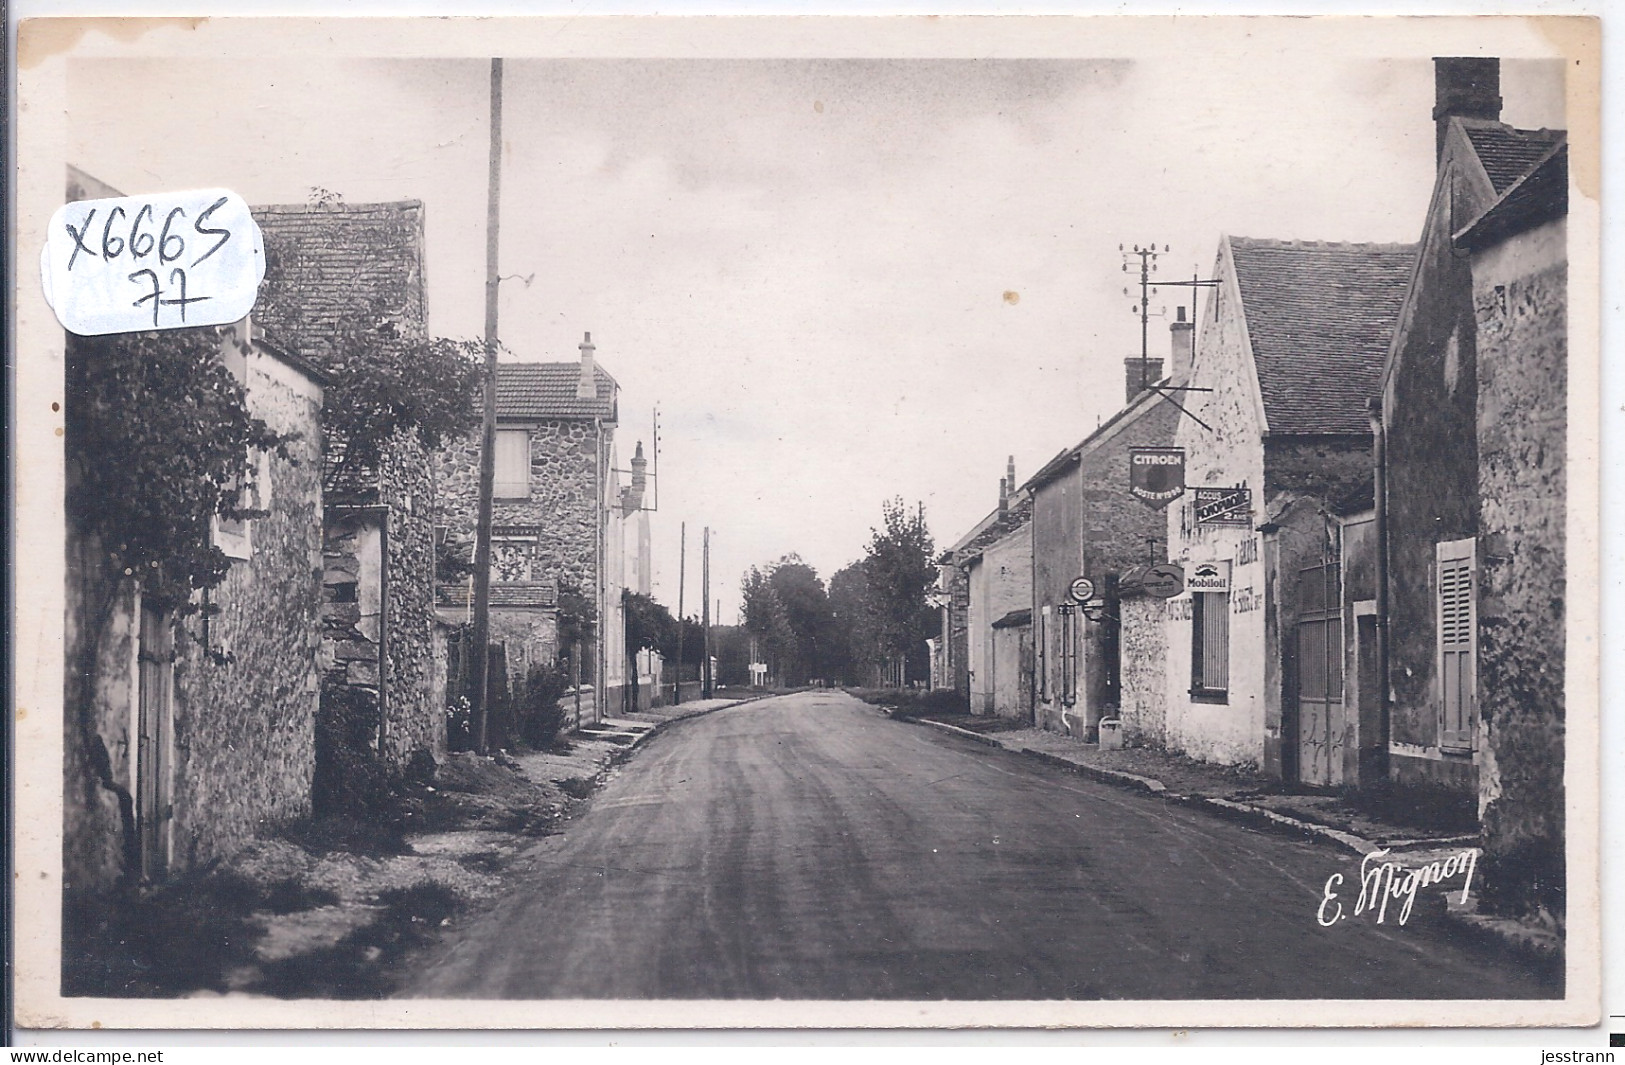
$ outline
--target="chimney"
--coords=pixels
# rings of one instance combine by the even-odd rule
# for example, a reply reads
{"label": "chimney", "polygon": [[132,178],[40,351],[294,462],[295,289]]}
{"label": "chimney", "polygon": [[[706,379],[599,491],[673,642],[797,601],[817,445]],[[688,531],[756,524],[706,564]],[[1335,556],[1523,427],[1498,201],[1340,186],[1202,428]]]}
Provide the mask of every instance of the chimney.
{"label": "chimney", "polygon": [[1435,57],[1436,102],[1432,113],[1436,126],[1436,158],[1441,156],[1450,118],[1459,117],[1498,121],[1502,104],[1499,85],[1499,62],[1498,58],[1458,57]]}
{"label": "chimney", "polygon": [[637,441],[634,457],[631,461],[632,479],[632,487],[641,495],[646,488],[647,479],[646,472],[648,464],[643,452],[642,441]]}
{"label": "chimney", "polygon": [[581,353],[581,370],[577,392],[577,399],[597,399],[597,387],[595,367],[595,348],[591,341],[590,332],[586,332],[582,343],[578,346]]}
{"label": "chimney", "polygon": [[1130,357],[1125,359],[1126,402],[1131,403],[1145,390],[1144,386],[1156,383],[1162,378],[1163,359]]}
{"label": "chimney", "polygon": [[1186,308],[1180,305],[1176,310],[1176,320],[1170,324],[1170,335],[1171,345],[1169,367],[1169,376],[1178,381],[1188,381],[1191,372],[1193,359],[1194,322],[1186,320]]}
{"label": "chimney", "polygon": [[1006,478],[1001,478],[999,485],[999,490],[998,513],[1001,520],[1007,516],[1008,510],[1010,487],[1010,481]]}
{"label": "chimney", "polygon": [[1007,459],[1006,479],[1008,484],[1008,490],[1010,495],[1014,496],[1016,488],[1014,457],[1011,454]]}

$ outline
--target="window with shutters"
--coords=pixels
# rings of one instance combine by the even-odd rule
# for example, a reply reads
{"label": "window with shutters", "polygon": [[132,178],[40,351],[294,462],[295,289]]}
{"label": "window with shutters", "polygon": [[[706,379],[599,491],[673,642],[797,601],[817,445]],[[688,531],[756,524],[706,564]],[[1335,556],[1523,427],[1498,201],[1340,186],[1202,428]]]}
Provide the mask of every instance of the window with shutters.
{"label": "window with shutters", "polygon": [[1048,673],[1050,657],[1050,606],[1043,606],[1038,620],[1037,643],[1037,670],[1039,681],[1039,699],[1047,703],[1051,697],[1051,686]]}
{"label": "window with shutters", "polygon": [[493,491],[494,497],[504,499],[524,499],[530,497],[530,454],[529,431],[522,430],[497,430],[494,457],[494,478]]}
{"label": "window with shutters", "polygon": [[1078,681],[1077,670],[1078,637],[1077,632],[1077,612],[1075,607],[1064,603],[1060,608],[1060,692],[1062,702],[1068,706],[1075,705],[1077,698]]}
{"label": "window with shutters", "polygon": [[1192,678],[1190,694],[1197,701],[1228,702],[1228,620],[1230,613],[1229,592],[1192,592]]}
{"label": "window with shutters", "polygon": [[1436,604],[1440,709],[1440,746],[1443,750],[1472,751],[1476,711],[1476,649],[1475,540],[1467,539],[1438,543],[1436,547]]}

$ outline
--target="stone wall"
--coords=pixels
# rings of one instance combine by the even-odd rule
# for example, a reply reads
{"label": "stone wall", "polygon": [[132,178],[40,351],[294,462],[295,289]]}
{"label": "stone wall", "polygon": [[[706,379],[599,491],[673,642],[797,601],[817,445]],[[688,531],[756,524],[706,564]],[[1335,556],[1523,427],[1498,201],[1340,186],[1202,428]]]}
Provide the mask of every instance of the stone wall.
{"label": "stone wall", "polygon": [[1567,391],[1565,225],[1558,221],[1521,235],[1474,257],[1474,299],[1479,333],[1478,456],[1480,602],[1478,662],[1481,723],[1486,730],[1480,792],[1486,859],[1486,892],[1498,908],[1512,911],[1545,910],[1563,918],[1564,869],[1566,457]]}
{"label": "stone wall", "polygon": [[136,738],[132,731],[135,706],[138,602],[133,585],[105,565],[106,554],[95,540],[76,533],[70,525],[67,548],[64,711],[63,884],[68,896],[104,891],[115,885],[135,856],[126,849],[134,845],[132,793]]}
{"label": "stone wall", "polygon": [[385,635],[385,717],[381,753],[388,764],[400,769],[419,750],[440,756],[446,749],[444,708],[434,700],[433,670],[434,582],[434,483],[429,460],[416,440],[403,435],[393,441],[381,470],[380,495],[388,514]]}
{"label": "stone wall", "polygon": [[[302,434],[289,445],[291,461],[270,457],[271,492],[260,504],[271,513],[250,523],[252,558],[234,562],[223,583],[209,596],[219,611],[204,634],[201,618],[186,619],[186,638],[177,639],[173,681],[174,757],[172,869],[188,869],[231,852],[262,832],[310,813],[318,684],[316,664],[322,558],[319,412],[322,394],[304,375],[268,355],[249,356],[249,410],[279,431]],[[230,656],[224,665],[210,653]]]}
{"label": "stone wall", "polygon": [[1439,751],[1441,702],[1438,694],[1435,553],[1436,543],[1475,537],[1477,530],[1476,378],[1477,346],[1469,259],[1452,245],[1452,232],[1487,207],[1493,194],[1459,129],[1449,136],[1423,233],[1419,261],[1385,374],[1383,404],[1387,462],[1388,605],[1391,772],[1402,782],[1438,785],[1468,792],[1477,789],[1472,757]]}
{"label": "stone wall", "polygon": [[[250,350],[243,361],[248,407],[274,430],[300,434],[289,443],[289,459],[267,454],[260,464],[260,506],[271,513],[248,523],[248,549],[209,596],[214,617],[192,616],[173,628],[174,660],[168,667],[170,729],[159,745],[165,763],[160,778],[172,815],[161,832],[168,842],[170,870],[182,871],[229,853],[256,835],[309,813],[317,690],[316,647],[321,563],[320,390],[309,378],[268,354]],[[107,572],[98,545],[70,533],[66,641],[70,668],[65,687],[64,886],[70,896],[105,891],[126,874],[139,873],[134,800],[138,755],[139,595],[120,575]]]}
{"label": "stone wall", "polygon": [[[1084,450],[1080,465],[1084,564],[1081,573],[1093,580],[1098,597],[1111,598],[1117,577],[1134,564],[1166,560],[1165,509],[1145,504],[1129,492],[1131,448],[1171,445],[1180,411],[1171,403],[1155,400],[1134,410]],[[1109,617],[1101,622],[1081,621],[1083,641],[1079,701],[1090,729],[1120,704],[1122,659],[1120,625]],[[1108,608],[1108,615],[1117,615],[1114,601]]]}
{"label": "stone wall", "polygon": [[1122,672],[1120,714],[1125,742],[1132,746],[1163,747],[1166,743],[1167,692],[1166,663],[1168,653],[1165,600],[1138,594],[1120,600]]}
{"label": "stone wall", "polygon": [[389,766],[400,769],[419,750],[439,756],[446,748],[444,704],[436,688],[434,660],[433,545],[433,484],[427,460],[416,441],[404,435],[392,443],[379,472],[379,503],[366,507],[330,507],[324,525],[321,629],[321,668],[325,683],[360,688],[382,698],[385,713],[378,752]]}

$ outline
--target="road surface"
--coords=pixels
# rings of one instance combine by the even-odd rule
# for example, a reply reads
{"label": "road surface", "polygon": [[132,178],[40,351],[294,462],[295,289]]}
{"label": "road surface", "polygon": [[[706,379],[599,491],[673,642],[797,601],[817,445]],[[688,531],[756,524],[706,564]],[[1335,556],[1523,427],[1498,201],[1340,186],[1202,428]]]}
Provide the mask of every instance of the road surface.
{"label": "road surface", "polygon": [[1144,795],[1126,792],[933,729],[893,721],[840,692],[810,692],[746,704],[684,722],[648,740],[562,835],[542,840],[513,870],[511,893],[465,926],[452,929],[403,993],[423,997],[522,998],[1113,999],[1498,998],[1560,997],[1561,989],[1451,936],[1437,918],[1418,909],[1405,926],[1361,916],[1320,928],[1315,917],[1329,875],[1357,882],[1358,860],[1341,850],[1272,836]]}

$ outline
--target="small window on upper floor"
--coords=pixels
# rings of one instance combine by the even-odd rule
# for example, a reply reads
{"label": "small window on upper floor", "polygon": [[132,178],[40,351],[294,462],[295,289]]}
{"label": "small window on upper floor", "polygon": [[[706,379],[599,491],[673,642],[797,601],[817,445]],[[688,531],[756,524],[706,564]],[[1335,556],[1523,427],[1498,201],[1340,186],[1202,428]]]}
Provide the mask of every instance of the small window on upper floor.
{"label": "small window on upper floor", "polygon": [[497,430],[494,460],[494,497],[504,499],[525,499],[530,497],[530,450],[528,430]]}

